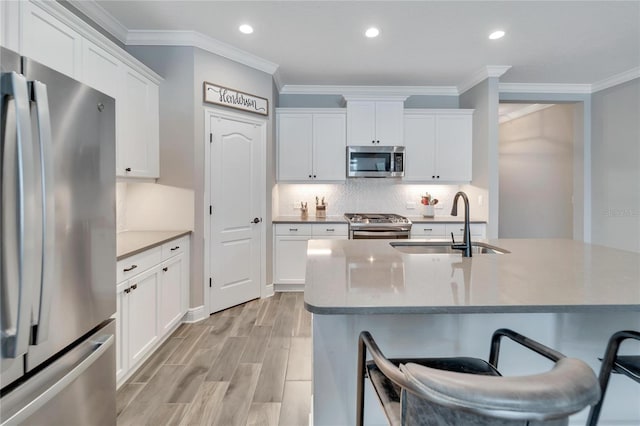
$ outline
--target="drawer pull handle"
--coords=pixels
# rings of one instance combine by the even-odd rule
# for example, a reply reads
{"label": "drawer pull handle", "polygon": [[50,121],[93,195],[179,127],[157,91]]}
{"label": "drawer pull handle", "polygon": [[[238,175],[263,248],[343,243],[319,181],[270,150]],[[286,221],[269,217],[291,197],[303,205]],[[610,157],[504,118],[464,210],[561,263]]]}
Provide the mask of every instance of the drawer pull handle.
{"label": "drawer pull handle", "polygon": [[297,232],[299,230],[296,228],[289,228],[289,231]]}
{"label": "drawer pull handle", "polygon": [[130,267],[131,268],[126,268],[122,271],[127,272],[128,272],[133,270],[137,268],[137,264],[136,266],[135,264]]}
{"label": "drawer pull handle", "polygon": [[137,289],[138,285],[137,287],[137,284],[135,284],[131,286],[131,290],[133,290]]}
{"label": "drawer pull handle", "polygon": [[327,228],[326,231],[329,232],[335,232],[335,229],[333,228]]}
{"label": "drawer pull handle", "polygon": [[168,270],[168,267],[164,267],[163,270],[165,272],[169,271]]}
{"label": "drawer pull handle", "polygon": [[179,249],[180,247],[181,246],[176,246],[172,248],[171,247],[170,251],[174,251]]}
{"label": "drawer pull handle", "polygon": [[126,294],[130,293],[131,289],[130,288],[126,288],[125,290],[124,288],[124,293],[128,293]]}
{"label": "drawer pull handle", "polygon": [[424,228],[424,231],[431,231],[434,229],[430,228]]}

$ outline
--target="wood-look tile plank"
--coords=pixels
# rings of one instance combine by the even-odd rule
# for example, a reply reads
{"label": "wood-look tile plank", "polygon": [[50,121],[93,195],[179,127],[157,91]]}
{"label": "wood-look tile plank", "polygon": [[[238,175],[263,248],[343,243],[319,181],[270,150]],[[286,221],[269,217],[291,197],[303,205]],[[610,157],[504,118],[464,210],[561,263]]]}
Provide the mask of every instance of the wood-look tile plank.
{"label": "wood-look tile plank", "polygon": [[228,382],[204,382],[200,387],[193,401],[190,405],[180,424],[181,426],[202,425],[212,425],[221,410],[222,401],[227,390]]}
{"label": "wood-look tile plank", "polygon": [[253,398],[254,402],[281,402],[282,400],[289,350],[285,348],[279,348],[268,348],[266,351],[260,374]]}
{"label": "wood-look tile plank", "polygon": [[175,426],[179,425],[189,406],[187,403],[164,403],[159,406],[154,408],[153,412],[145,424],[149,426]]}
{"label": "wood-look tile plank", "polygon": [[150,403],[154,402],[159,403],[166,402],[174,385],[186,366],[180,365],[162,365],[151,379],[146,385],[138,394],[135,399],[139,402],[146,403]]}
{"label": "wood-look tile plank", "polygon": [[117,391],[116,396],[116,411],[118,417],[135,397],[140,391],[144,387],[144,383],[126,383]]}
{"label": "wood-look tile plank", "polygon": [[286,381],[293,380],[312,380],[312,349],[311,338],[295,337],[291,339],[291,346],[288,361],[286,377]]}
{"label": "wood-look tile plank", "polygon": [[284,426],[301,426],[309,424],[309,420],[311,397],[311,381],[286,381],[284,391],[279,420],[279,425]]}
{"label": "wood-look tile plank", "polygon": [[195,326],[190,328],[189,332],[184,338],[183,342],[179,346],[171,355],[167,360],[165,364],[187,364],[195,351],[197,350],[197,344],[200,338],[209,331],[210,327]]}
{"label": "wood-look tile plank", "polygon": [[223,316],[240,316],[244,308],[244,306],[245,305],[241,304],[228,308],[219,313]]}
{"label": "wood-look tile plank", "polygon": [[264,355],[271,333],[272,327],[268,326],[254,326],[249,335],[247,343],[240,362],[245,363],[262,363]]}
{"label": "wood-look tile plank", "polygon": [[254,326],[256,319],[258,311],[259,306],[254,306],[250,308],[245,308],[242,313],[238,318],[235,324],[233,329],[230,334],[232,336],[248,336]]}
{"label": "wood-look tile plank", "polygon": [[278,426],[278,422],[281,405],[280,403],[252,403],[249,412],[246,424],[248,426]]}
{"label": "wood-look tile plank", "polygon": [[268,298],[262,299],[263,301],[259,308],[257,316],[255,325],[273,325],[273,321],[277,313],[277,308],[278,300],[273,300],[273,296]]}
{"label": "wood-look tile plank", "polygon": [[181,337],[185,337],[188,332],[193,325],[194,324],[182,323],[177,328],[173,333],[171,336],[171,338]]}
{"label": "wood-look tile plank", "polygon": [[221,349],[206,349],[197,351],[193,358],[184,370],[178,379],[174,387],[172,392],[167,401],[170,403],[188,403],[192,402],[201,384],[204,380],[210,368]]}
{"label": "wood-look tile plank", "polygon": [[292,294],[290,297],[283,296],[279,304],[278,314],[275,319],[272,334],[276,337],[291,337],[293,329],[293,313],[295,309],[295,295]]}
{"label": "wood-look tile plank", "polygon": [[145,424],[154,404],[149,402],[143,403],[144,402],[132,401],[126,408],[117,418],[117,426],[139,426]]}
{"label": "wood-look tile plank", "polygon": [[225,395],[222,402],[222,408],[219,416],[216,420],[214,424],[222,426],[244,426],[246,422],[253,395],[255,390],[261,368],[260,364],[246,363],[241,363],[237,367],[233,376],[230,381]]}
{"label": "wood-look tile plank", "polygon": [[224,344],[220,353],[211,367],[205,379],[207,381],[229,381],[232,377],[242,355],[248,339],[247,337],[229,337]]}
{"label": "wood-look tile plank", "polygon": [[155,374],[162,364],[164,364],[175,351],[183,342],[185,338],[177,338],[171,337],[164,342],[156,351],[128,381],[130,383],[145,383],[149,381],[151,377]]}
{"label": "wood-look tile plank", "polygon": [[293,333],[292,335],[295,337],[311,337],[311,332],[312,314],[304,308],[301,296],[298,300],[294,314]]}

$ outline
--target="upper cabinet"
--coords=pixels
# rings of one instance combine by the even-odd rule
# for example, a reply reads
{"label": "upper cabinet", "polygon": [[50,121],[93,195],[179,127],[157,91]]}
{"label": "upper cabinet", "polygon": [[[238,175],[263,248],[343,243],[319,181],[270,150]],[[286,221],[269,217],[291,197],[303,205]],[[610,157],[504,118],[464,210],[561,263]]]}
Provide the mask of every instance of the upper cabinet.
{"label": "upper cabinet", "polygon": [[2,45],[105,93],[116,100],[116,175],[122,177],[145,178],[159,178],[159,86],[161,78],[148,68],[58,3],[32,0],[17,2],[3,2],[0,6],[0,39]]}
{"label": "upper cabinet", "polygon": [[405,171],[404,181],[437,182],[470,182],[472,178],[472,126],[473,110],[458,109],[436,110],[417,110],[406,110],[404,114],[404,144],[406,148]]}
{"label": "upper cabinet", "polygon": [[380,100],[376,100],[345,97],[347,101],[347,145],[385,145],[389,146],[402,145],[403,137],[403,125],[404,97]]}
{"label": "upper cabinet", "polygon": [[344,181],[346,177],[346,119],[344,110],[332,109],[281,108],[277,110],[277,125],[278,154],[277,177],[279,182],[291,181],[296,182],[304,181],[309,182]]}

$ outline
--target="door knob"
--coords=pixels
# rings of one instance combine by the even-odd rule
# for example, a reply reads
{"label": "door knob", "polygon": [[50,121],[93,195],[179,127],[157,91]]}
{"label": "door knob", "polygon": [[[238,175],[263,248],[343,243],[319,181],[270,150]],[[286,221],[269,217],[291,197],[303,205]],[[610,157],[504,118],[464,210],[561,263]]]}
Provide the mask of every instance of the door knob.
{"label": "door knob", "polygon": [[262,222],[262,218],[255,217],[250,223],[252,223],[256,224]]}

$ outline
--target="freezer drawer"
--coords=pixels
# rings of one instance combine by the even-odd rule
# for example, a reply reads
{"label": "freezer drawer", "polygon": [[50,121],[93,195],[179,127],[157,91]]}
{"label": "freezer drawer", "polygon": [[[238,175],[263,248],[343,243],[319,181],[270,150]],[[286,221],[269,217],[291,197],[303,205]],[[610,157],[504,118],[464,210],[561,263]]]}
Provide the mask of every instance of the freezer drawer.
{"label": "freezer drawer", "polygon": [[116,422],[115,391],[115,322],[111,319],[107,324],[64,355],[29,378],[26,382],[1,398],[1,425],[63,425],[67,426],[80,425],[114,426]]}

